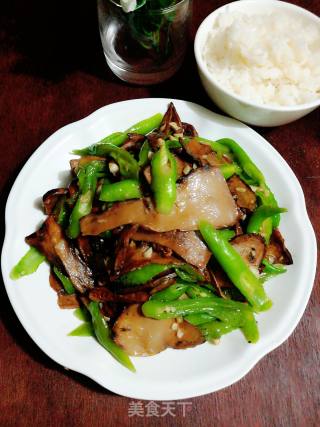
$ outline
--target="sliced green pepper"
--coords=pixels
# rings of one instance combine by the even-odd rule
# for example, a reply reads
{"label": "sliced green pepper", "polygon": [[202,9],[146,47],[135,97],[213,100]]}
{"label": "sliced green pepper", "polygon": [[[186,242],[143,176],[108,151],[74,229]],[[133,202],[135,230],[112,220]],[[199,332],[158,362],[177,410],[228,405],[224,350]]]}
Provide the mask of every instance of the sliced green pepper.
{"label": "sliced green pepper", "polygon": [[165,143],[168,149],[177,149],[182,147],[182,146],[178,139],[168,139],[170,140],[166,140]]}
{"label": "sliced green pepper", "polygon": [[139,181],[131,179],[126,179],[128,180],[124,180],[117,182],[113,183],[109,183],[109,181],[104,182],[100,193],[99,200],[101,201],[110,202],[123,201],[131,199],[142,198],[142,193],[141,193]]}
{"label": "sliced green pepper", "polygon": [[67,234],[69,238],[75,238],[79,235],[80,231],[80,219],[91,212],[92,206],[93,201],[96,189],[98,174],[105,166],[104,162],[98,161],[92,161],[79,170],[78,174],[78,178],[80,191],[78,198],[69,218],[69,225],[67,229]]}
{"label": "sliced green pepper", "polygon": [[40,253],[35,247],[30,247],[26,253],[13,268],[10,273],[10,277],[12,280],[16,280],[26,275],[30,275],[36,271],[41,263],[45,260],[45,256]]}
{"label": "sliced green pepper", "polygon": [[223,176],[226,180],[228,179],[235,174],[239,175],[241,172],[241,168],[234,162],[232,163],[226,163],[220,166],[219,167],[220,170]]}
{"label": "sliced green pepper", "polygon": [[187,282],[191,282],[194,283],[200,281],[204,281],[204,277],[194,269],[191,265],[187,264],[184,264],[174,267],[175,272],[179,278]]}
{"label": "sliced green pepper", "polygon": [[159,274],[163,272],[172,268],[172,265],[164,264],[155,264],[151,263],[139,268],[138,268],[123,275],[119,278],[119,282],[124,285],[129,286],[133,286],[147,283],[149,281],[154,277]]}
{"label": "sliced green pepper", "polygon": [[55,266],[53,268],[55,274],[58,278],[62,284],[67,294],[71,294],[70,295],[75,293],[75,289],[70,279],[66,276]]}
{"label": "sliced green pepper", "polygon": [[176,191],[177,169],[175,157],[170,152],[166,145],[163,143],[159,150],[153,155],[151,162],[152,183],[151,185],[154,195],[157,211],[162,214],[169,214],[173,208],[176,198]]}
{"label": "sliced green pepper", "polygon": [[66,196],[62,196],[58,201],[55,207],[54,208],[53,214],[57,223],[62,227],[65,228],[68,224],[68,220],[69,210]]}
{"label": "sliced green pepper", "polygon": [[260,185],[260,184],[265,182],[264,176],[257,166],[255,165],[247,154],[242,148],[242,147],[233,140],[228,138],[224,138],[216,141],[218,143],[229,149],[232,153],[237,161],[237,162],[246,175],[252,179],[256,185]]}
{"label": "sliced green pepper", "polygon": [[115,343],[111,337],[111,331],[108,324],[105,320],[100,311],[98,303],[93,301],[89,303],[88,308],[91,314],[92,318],[92,323],[94,332],[97,339],[100,344],[117,360],[124,366],[130,370],[130,371],[135,372],[135,369],[128,355]]}
{"label": "sliced green pepper", "polygon": [[145,135],[149,133],[155,129],[159,128],[163,118],[163,115],[160,113],[156,113],[156,114],[137,123],[128,128],[125,132],[127,134],[131,133],[135,133],[143,135]]}
{"label": "sliced green pepper", "polygon": [[253,273],[240,255],[227,240],[220,235],[219,231],[215,230],[213,226],[203,220],[199,225],[199,228],[203,238],[209,247],[214,256],[225,272],[233,283],[246,298],[256,311],[264,311],[272,307],[272,302],[267,296],[257,277]]}
{"label": "sliced green pepper", "polygon": [[[227,147],[232,153],[235,159],[241,168],[243,172],[239,176],[249,185],[254,185],[258,186],[258,189],[255,194],[259,197],[261,204],[276,207],[278,206],[277,202],[274,195],[266,184],[264,176],[260,170],[253,162],[244,150],[233,140],[228,138],[224,138],[217,141],[215,141]],[[266,222],[270,224],[265,225],[266,230],[270,230],[271,227],[274,228],[278,227],[280,220],[280,215],[273,215],[272,219],[267,219]]]}
{"label": "sliced green pepper", "polygon": [[141,147],[139,154],[138,166],[143,167],[148,163],[149,157],[149,153],[151,150],[150,144],[149,144],[148,140],[145,140]]}
{"label": "sliced green pepper", "polygon": [[175,283],[167,288],[152,295],[150,299],[152,300],[169,301],[173,301],[177,299],[183,295],[187,290],[189,287],[189,283]]}
{"label": "sliced green pepper", "polygon": [[193,325],[196,326],[213,321],[214,319],[214,317],[206,313],[199,313],[195,314],[190,314],[184,317],[184,319]]}
{"label": "sliced green pepper", "polygon": [[203,298],[187,299],[171,301],[163,301],[151,299],[142,305],[142,311],[145,316],[157,319],[166,319],[178,317],[184,317],[193,314],[200,314],[204,313],[238,327],[242,325],[246,320],[246,313],[252,311],[250,307],[245,304],[223,299],[218,297],[205,297]]}
{"label": "sliced green pepper", "polygon": [[216,339],[220,339],[222,335],[224,335],[231,332],[239,327],[243,333],[245,337],[249,343],[256,343],[259,339],[259,332],[253,314],[249,312],[245,314],[246,317],[238,327],[229,323],[216,320],[211,321],[207,323],[201,324],[198,326],[204,336],[208,340]]}
{"label": "sliced green pepper", "polygon": [[91,322],[84,322],[76,328],[69,333],[68,332],[68,336],[75,336],[82,337],[95,336],[93,328]]}
{"label": "sliced green pepper", "polygon": [[238,329],[238,327],[218,320],[211,320],[211,321],[204,323],[202,323],[198,324],[198,326],[205,339],[209,341],[211,340],[215,340],[220,339],[222,335],[228,334],[234,330]]}
{"label": "sliced green pepper", "polygon": [[266,259],[263,259],[262,262],[263,266],[264,264],[264,268],[263,272],[277,274],[281,274],[286,272],[287,271],[286,267],[282,264],[273,264],[269,263]]}
{"label": "sliced green pepper", "polygon": [[214,296],[214,293],[209,289],[205,287],[196,285],[189,285],[189,286],[186,292],[189,297],[192,298],[206,298]]}
{"label": "sliced green pepper", "polygon": [[[268,222],[266,225],[266,219],[271,218],[275,215],[282,213],[287,212],[287,209],[283,208],[261,205],[254,212],[251,216],[248,223],[247,228],[247,233],[252,233],[259,234],[265,238],[267,244],[268,243],[271,235],[270,230],[268,226]],[[271,231],[272,233],[272,228]]]}
{"label": "sliced green pepper", "polygon": [[219,230],[219,232],[220,236],[229,241],[230,240],[234,237],[236,233],[235,232],[234,230],[228,229],[223,229]]}
{"label": "sliced green pepper", "polygon": [[75,309],[73,313],[73,314],[76,318],[85,322],[87,322],[91,321],[91,316],[88,310],[84,307],[80,307],[76,309]]}
{"label": "sliced green pepper", "polygon": [[277,276],[277,275],[285,273],[287,270],[285,266],[281,264],[273,264],[269,263],[266,259],[262,259],[262,263],[264,266],[263,272],[260,274],[259,279],[260,283],[264,283],[268,280]]}
{"label": "sliced green pepper", "polygon": [[108,149],[108,145],[111,144],[114,146],[119,146],[123,144],[127,139],[129,133],[136,133],[144,135],[159,127],[162,121],[163,115],[159,113],[154,115],[137,123],[129,128],[123,132],[116,132],[106,137],[97,143],[83,149],[72,150],[74,154],[83,155],[90,155],[103,156],[109,154],[104,154]]}

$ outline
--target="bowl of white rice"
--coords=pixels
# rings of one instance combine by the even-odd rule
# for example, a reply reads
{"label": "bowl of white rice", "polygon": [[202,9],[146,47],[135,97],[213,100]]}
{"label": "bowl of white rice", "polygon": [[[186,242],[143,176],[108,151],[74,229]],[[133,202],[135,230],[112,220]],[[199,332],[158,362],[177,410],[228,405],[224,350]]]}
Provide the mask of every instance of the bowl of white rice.
{"label": "bowl of white rice", "polygon": [[273,126],[282,125],[298,119],[309,113],[320,105],[320,18],[304,9],[289,3],[276,0],[244,0],[230,3],[214,11],[201,24],[195,37],[195,55],[201,80],[205,89],[212,100],[224,111],[233,117],[250,124],[261,126]]}

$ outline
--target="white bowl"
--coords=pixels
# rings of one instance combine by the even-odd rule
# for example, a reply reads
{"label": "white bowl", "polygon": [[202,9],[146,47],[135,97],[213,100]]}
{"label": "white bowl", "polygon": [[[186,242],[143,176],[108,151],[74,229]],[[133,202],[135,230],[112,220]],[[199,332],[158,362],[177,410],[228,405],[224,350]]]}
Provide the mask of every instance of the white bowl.
{"label": "white bowl", "polygon": [[306,21],[306,25],[311,22],[315,23],[320,26],[320,18],[304,9],[289,3],[276,0],[245,0],[233,2],[219,8],[207,16],[198,29],[195,39],[194,47],[196,60],[200,76],[202,83],[210,98],[224,111],[233,117],[250,124],[261,126],[274,126],[286,124],[302,117],[314,110],[320,105],[320,98],[312,102],[295,106],[287,106],[259,105],[233,93],[226,89],[215,80],[214,76],[209,70],[202,56],[203,48],[214,22],[220,14],[227,11],[232,12],[244,12],[249,15],[258,13],[269,12],[272,10],[283,10]]}

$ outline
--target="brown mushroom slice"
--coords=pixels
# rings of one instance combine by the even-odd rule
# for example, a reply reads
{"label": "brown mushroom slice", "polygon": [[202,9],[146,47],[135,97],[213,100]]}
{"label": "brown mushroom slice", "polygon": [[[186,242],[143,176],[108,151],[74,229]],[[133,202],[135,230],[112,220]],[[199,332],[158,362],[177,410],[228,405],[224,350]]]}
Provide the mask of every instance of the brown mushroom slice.
{"label": "brown mushroom slice", "polygon": [[76,294],[69,295],[64,293],[60,293],[62,294],[58,294],[58,302],[59,308],[64,309],[75,309],[80,307],[80,303],[79,302]]}
{"label": "brown mushroom slice", "polygon": [[140,199],[116,203],[108,210],[99,214],[91,214],[81,219],[81,231],[83,235],[98,235],[104,231],[113,229],[122,225],[131,224],[138,224],[154,231],[163,232],[174,230],[189,231],[198,230],[199,221],[203,220],[207,221],[217,228],[222,228],[234,225],[237,220],[238,216],[237,208],[226,183],[220,171],[216,168],[204,167],[196,170],[183,179],[181,183],[177,185],[177,198],[174,206],[171,212],[166,215],[158,213],[149,199]]}
{"label": "brown mushroom slice", "polygon": [[249,186],[242,181],[237,175],[233,175],[227,182],[231,193],[237,204],[240,209],[246,209],[251,212],[255,211],[256,205],[256,196]]}
{"label": "brown mushroom slice", "polygon": [[152,180],[151,169],[150,165],[146,166],[143,170],[143,173],[144,177],[149,185],[151,185]]}
{"label": "brown mushroom slice", "polygon": [[176,231],[171,231],[163,233],[157,233],[144,230],[139,230],[132,235],[132,240],[156,243],[171,249],[188,263],[194,265],[200,269],[205,268],[211,256],[210,252],[195,231],[186,232]]}
{"label": "brown mushroom slice", "polygon": [[143,316],[140,309],[140,305],[136,304],[132,304],[125,309],[116,321],[113,328],[114,336],[114,340],[119,346],[123,348],[128,355],[135,356],[149,356],[154,355],[164,350],[169,347],[176,348],[183,348],[192,347],[202,343],[204,340],[199,330],[195,327],[187,322],[179,323],[172,319],[157,320],[149,318]]}
{"label": "brown mushroom slice", "polygon": [[60,282],[56,276],[51,269],[49,277],[49,282],[50,286],[56,293],[63,292],[63,287]]}
{"label": "brown mushroom slice", "polygon": [[88,263],[93,254],[89,239],[88,237],[78,236],[76,242],[77,242],[77,246],[79,250],[82,257],[86,263]]}
{"label": "brown mushroom slice", "polygon": [[93,274],[91,270],[80,257],[78,250],[71,246],[63,234],[62,228],[57,224],[52,216],[49,216],[38,231],[27,237],[26,238],[26,242],[30,245],[36,247],[40,252],[44,254],[50,263],[59,266],[62,264],[70,279],[74,286],[80,293],[84,293],[86,289],[95,287],[94,286]]}
{"label": "brown mushroom slice", "polygon": [[177,175],[178,179],[183,176],[188,175],[192,170],[192,164],[180,158],[179,156],[175,155],[174,156],[174,157],[176,161],[177,171]]}
{"label": "brown mushroom slice", "polygon": [[49,280],[50,286],[56,292],[58,296],[58,304],[61,309],[72,309],[80,307],[80,304],[78,298],[76,294],[69,295],[65,293],[64,289],[60,282],[53,272],[51,271],[49,276]]}
{"label": "brown mushroom slice", "polygon": [[113,281],[117,280],[118,277],[124,274],[149,264],[160,264],[164,265],[168,264],[173,265],[177,265],[182,264],[182,261],[174,257],[170,256],[162,256],[159,252],[155,251],[152,247],[145,244],[141,246],[136,246],[133,241],[129,246],[124,246],[120,248],[116,251],[116,255],[114,265],[114,274],[110,276],[110,280]]}
{"label": "brown mushroom slice", "polygon": [[44,210],[46,215],[50,215],[53,211],[58,201],[62,196],[67,194],[68,193],[68,189],[64,188],[56,188],[58,189],[53,189],[44,194],[43,199],[42,197],[44,208]]}
{"label": "brown mushroom slice", "polygon": [[208,165],[212,167],[218,167],[226,162],[221,159],[219,159],[216,153],[212,149],[209,145],[201,143],[195,139],[191,139],[190,141],[184,143],[184,147],[186,151],[191,157],[197,161],[203,166]]}
{"label": "brown mushroom slice", "polygon": [[265,246],[263,238],[261,236],[254,234],[243,234],[233,238],[230,242],[234,248],[241,256],[248,265],[255,267],[259,267],[264,256],[265,252]]}
{"label": "brown mushroom slice", "polygon": [[188,123],[184,122],[182,122],[183,131],[183,135],[186,137],[196,137],[198,136],[198,132],[197,131],[194,127],[194,126]]}
{"label": "brown mushroom slice", "polygon": [[105,287],[98,287],[92,290],[91,290],[89,294],[89,298],[94,301],[101,302],[112,302],[131,303],[146,302],[149,298],[149,293],[142,291],[132,292],[125,294],[120,294],[112,292],[111,290]]}
{"label": "brown mushroom slice", "polygon": [[129,133],[128,136],[128,138],[121,147],[123,149],[130,151],[138,151],[146,137],[143,135],[135,133]]}
{"label": "brown mushroom slice", "polygon": [[177,112],[173,103],[171,102],[163,118],[162,122],[160,126],[160,130],[166,137],[172,130],[173,134],[177,134],[182,136],[183,132],[183,126],[180,118]]}
{"label": "brown mushroom slice", "polygon": [[272,264],[280,264],[289,265],[293,264],[292,256],[287,248],[286,248],[283,237],[278,229],[275,229],[272,234],[270,241],[266,248],[265,258],[268,262]]}

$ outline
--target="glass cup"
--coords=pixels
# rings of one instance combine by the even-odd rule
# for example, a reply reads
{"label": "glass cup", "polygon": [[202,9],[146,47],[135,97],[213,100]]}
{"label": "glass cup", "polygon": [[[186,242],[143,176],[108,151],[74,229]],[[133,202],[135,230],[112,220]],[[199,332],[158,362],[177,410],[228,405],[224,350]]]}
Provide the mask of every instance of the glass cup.
{"label": "glass cup", "polygon": [[189,37],[189,25],[192,7],[192,0],[182,0],[169,7],[161,9],[150,9],[149,3],[133,12],[125,13],[120,6],[119,0],[98,0],[98,12],[100,35],[106,60],[113,73],[123,80],[131,83],[147,85],[161,82],[171,77],[181,65],[185,55]]}

